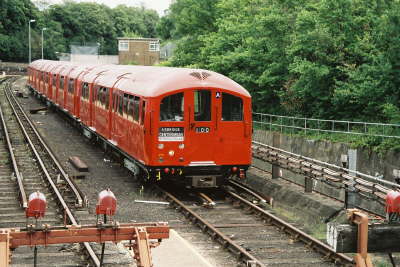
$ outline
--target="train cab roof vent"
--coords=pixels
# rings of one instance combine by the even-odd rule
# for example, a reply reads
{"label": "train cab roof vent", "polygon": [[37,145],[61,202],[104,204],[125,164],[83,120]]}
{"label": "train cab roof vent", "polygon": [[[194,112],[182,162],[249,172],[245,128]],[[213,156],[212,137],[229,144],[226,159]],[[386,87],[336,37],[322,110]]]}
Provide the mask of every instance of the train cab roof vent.
{"label": "train cab roof vent", "polygon": [[211,77],[211,74],[206,72],[194,72],[190,73],[190,75],[200,80],[204,80],[208,78],[210,75]]}

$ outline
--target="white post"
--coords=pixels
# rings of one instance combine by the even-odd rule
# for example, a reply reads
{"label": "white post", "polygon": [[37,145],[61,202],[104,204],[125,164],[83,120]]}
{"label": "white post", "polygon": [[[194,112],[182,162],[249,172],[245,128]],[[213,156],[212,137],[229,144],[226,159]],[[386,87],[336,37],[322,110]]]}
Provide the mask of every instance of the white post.
{"label": "white post", "polygon": [[46,29],[47,31],[47,28],[42,28],[41,35],[41,40],[42,48],[41,46],[42,50],[42,61],[44,58],[44,40],[43,35],[45,34],[43,34]]}
{"label": "white post", "polygon": [[31,22],[35,22],[35,20],[29,20],[29,28],[28,26],[29,30],[29,43],[28,41],[29,45],[29,62],[27,63],[31,63],[31,25],[30,27]]}

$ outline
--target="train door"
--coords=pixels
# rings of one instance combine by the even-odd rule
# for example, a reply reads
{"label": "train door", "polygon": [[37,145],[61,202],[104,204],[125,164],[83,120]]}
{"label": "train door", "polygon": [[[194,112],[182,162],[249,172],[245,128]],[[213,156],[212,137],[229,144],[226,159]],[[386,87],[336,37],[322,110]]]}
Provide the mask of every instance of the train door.
{"label": "train door", "polygon": [[196,90],[187,91],[185,96],[186,108],[189,118],[187,121],[187,134],[186,132],[187,140],[187,144],[185,145],[186,157],[190,159],[189,165],[215,165],[215,151],[219,149],[216,145],[217,132],[218,130],[215,123],[216,115],[216,110],[213,110],[217,100],[214,90],[208,89],[194,89]]}
{"label": "train door", "polygon": [[245,162],[249,162],[249,148],[251,141],[251,125],[246,124],[250,118],[246,118],[244,112],[244,105],[246,104],[242,98],[229,93],[221,92],[220,95],[220,116],[217,122],[218,128],[217,142],[216,146],[224,149],[216,150],[215,156],[220,160],[219,165],[230,164],[240,164]]}
{"label": "train door", "polygon": [[116,143],[123,149],[127,149],[128,147],[128,138],[126,138],[127,134],[126,123],[124,116],[126,116],[126,109],[129,97],[127,94],[123,94],[121,91],[117,91],[115,95],[116,99],[116,110],[114,113],[113,121],[112,140],[117,142]]}
{"label": "train door", "polygon": [[93,119],[93,124],[96,129],[97,132],[107,138],[109,138],[108,134],[109,120],[109,95],[110,91],[109,88],[95,86],[95,93],[96,91],[93,113],[94,114]]}

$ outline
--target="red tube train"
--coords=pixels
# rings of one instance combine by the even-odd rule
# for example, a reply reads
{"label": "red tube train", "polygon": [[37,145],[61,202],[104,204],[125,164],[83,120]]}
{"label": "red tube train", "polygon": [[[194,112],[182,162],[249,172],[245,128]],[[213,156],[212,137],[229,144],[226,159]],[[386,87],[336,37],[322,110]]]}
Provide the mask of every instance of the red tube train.
{"label": "red tube train", "polygon": [[90,138],[96,138],[119,153],[122,157],[126,167],[137,175],[143,175],[150,179],[166,179],[182,181],[188,187],[217,187],[233,176],[246,177],[246,171],[251,163],[251,141],[252,131],[251,96],[245,89],[227,77],[211,71],[196,69],[158,67],[78,64],[55,61],[39,60],[31,63],[28,68],[28,86],[40,97],[64,112],[72,118],[82,127],[84,135]]}

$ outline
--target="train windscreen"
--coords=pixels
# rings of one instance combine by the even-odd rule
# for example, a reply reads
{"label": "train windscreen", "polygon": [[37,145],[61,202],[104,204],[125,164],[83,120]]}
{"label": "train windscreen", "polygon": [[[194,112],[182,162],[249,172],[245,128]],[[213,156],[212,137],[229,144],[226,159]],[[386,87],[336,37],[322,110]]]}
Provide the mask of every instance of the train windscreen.
{"label": "train windscreen", "polygon": [[184,94],[182,93],[178,93],[176,94],[170,95],[163,98],[160,105],[160,121],[183,121],[184,115]]}
{"label": "train windscreen", "polygon": [[241,98],[227,93],[223,93],[222,96],[222,120],[225,121],[242,121],[243,119],[243,102]]}

